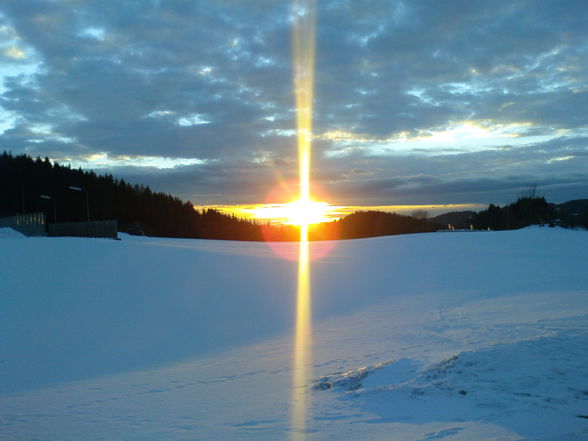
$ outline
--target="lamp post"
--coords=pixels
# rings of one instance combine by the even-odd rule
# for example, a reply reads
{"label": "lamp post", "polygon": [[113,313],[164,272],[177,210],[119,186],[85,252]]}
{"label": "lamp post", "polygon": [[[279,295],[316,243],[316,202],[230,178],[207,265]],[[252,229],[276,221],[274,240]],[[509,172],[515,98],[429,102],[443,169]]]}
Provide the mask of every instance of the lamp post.
{"label": "lamp post", "polygon": [[58,223],[56,221],[56,203],[55,199],[50,196],[46,195],[40,195],[40,198],[48,200],[50,200],[53,202],[54,214],[54,219],[53,217],[54,223]]}
{"label": "lamp post", "polygon": [[75,186],[69,186],[70,191],[71,190],[83,192],[85,193],[86,205],[86,212],[87,220],[89,223],[90,219],[89,204],[88,192],[83,188]]}

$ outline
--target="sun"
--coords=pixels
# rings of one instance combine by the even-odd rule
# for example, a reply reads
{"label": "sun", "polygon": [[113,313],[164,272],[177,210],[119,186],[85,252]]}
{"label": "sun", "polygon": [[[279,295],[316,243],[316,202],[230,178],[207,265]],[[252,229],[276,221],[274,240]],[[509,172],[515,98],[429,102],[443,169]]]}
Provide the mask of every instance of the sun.
{"label": "sun", "polygon": [[306,226],[329,221],[327,215],[330,210],[330,207],[328,203],[311,200],[306,200],[300,199],[284,205],[284,212],[286,220],[286,224],[301,226]]}
{"label": "sun", "polygon": [[328,215],[332,211],[332,207],[326,202],[322,202],[310,199],[299,199],[288,203],[276,204],[266,204],[260,207],[254,208],[251,212],[255,218],[269,220],[275,223],[279,223],[297,226],[306,226],[324,222],[328,222],[332,220]]}

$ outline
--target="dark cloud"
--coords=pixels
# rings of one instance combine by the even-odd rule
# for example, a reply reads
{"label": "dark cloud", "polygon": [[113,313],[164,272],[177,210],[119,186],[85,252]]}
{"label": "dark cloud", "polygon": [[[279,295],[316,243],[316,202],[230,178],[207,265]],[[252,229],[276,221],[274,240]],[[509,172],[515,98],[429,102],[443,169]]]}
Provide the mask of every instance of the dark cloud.
{"label": "dark cloud", "polygon": [[[344,170],[338,174],[324,175],[318,174],[321,184],[336,200],[352,205],[354,200],[361,199],[365,204],[464,203],[475,201],[481,203],[506,203],[513,200],[527,185],[536,185],[550,200],[557,201],[585,197],[587,185],[586,176],[583,171],[588,165],[588,137],[578,138],[562,138],[522,147],[508,147],[480,152],[428,157],[406,156],[389,159],[378,157],[349,157],[335,160],[333,170]],[[355,167],[371,171],[369,175],[357,175]]]}
{"label": "dark cloud", "polygon": [[[374,0],[361,1],[335,0],[318,2],[314,131],[325,137],[315,143],[313,177],[340,203],[439,203],[507,201],[529,182],[541,185],[556,198],[579,197],[586,187],[586,128],[588,124],[587,9],[581,0],[461,2]],[[112,167],[113,173],[201,203],[257,202],[281,179],[296,177],[295,121],[291,53],[291,3],[271,0],[250,1],[112,0],[89,2],[74,0],[4,0],[0,6],[3,34],[0,105],[12,123],[0,136],[0,148],[57,158],[82,158],[97,153],[204,160],[204,164],[167,169]],[[471,121],[484,127],[518,125],[529,142],[474,149],[446,146],[439,150],[416,146],[408,153],[384,154],[367,149],[361,140],[425,134],[451,127],[461,121]],[[346,142],[330,139],[325,135],[338,130],[352,137]],[[328,155],[337,149],[346,156]]]}

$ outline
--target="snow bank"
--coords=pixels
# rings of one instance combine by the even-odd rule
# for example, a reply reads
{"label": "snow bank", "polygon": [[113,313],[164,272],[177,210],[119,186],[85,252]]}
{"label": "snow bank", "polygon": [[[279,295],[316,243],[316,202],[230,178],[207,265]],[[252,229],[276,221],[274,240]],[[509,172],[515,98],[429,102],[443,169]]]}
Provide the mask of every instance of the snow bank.
{"label": "snow bank", "polygon": [[12,239],[17,238],[22,238],[26,237],[21,233],[11,228],[5,227],[0,227],[0,239],[8,238]]}

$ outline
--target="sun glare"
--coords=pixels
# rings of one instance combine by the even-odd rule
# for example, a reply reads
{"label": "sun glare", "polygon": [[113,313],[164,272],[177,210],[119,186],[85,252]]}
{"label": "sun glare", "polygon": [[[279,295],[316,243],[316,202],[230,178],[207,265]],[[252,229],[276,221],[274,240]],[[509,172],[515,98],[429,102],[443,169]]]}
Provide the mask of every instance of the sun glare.
{"label": "sun glare", "polygon": [[278,223],[299,226],[316,224],[333,220],[329,215],[332,211],[332,207],[328,203],[311,200],[306,200],[300,199],[286,204],[268,204],[248,210],[252,214],[254,218],[268,220],[273,223]]}
{"label": "sun glare", "polygon": [[315,34],[315,0],[298,0],[294,2],[293,50],[294,84],[296,103],[297,131],[299,162],[299,179],[300,191],[299,200],[286,204],[287,218],[290,223],[300,226],[296,323],[294,345],[292,388],[292,426],[291,439],[295,441],[304,440],[308,429],[309,395],[306,390],[312,374],[312,311],[308,236],[309,224],[319,222],[325,215],[325,205],[312,200],[310,186],[313,90],[314,82]]}
{"label": "sun glare", "polygon": [[329,210],[329,204],[322,202],[301,199],[286,205],[286,207],[288,223],[293,225],[304,226],[328,221],[326,214]]}

